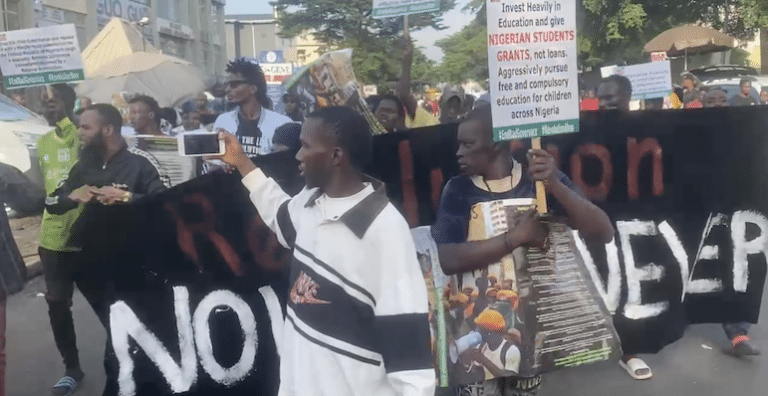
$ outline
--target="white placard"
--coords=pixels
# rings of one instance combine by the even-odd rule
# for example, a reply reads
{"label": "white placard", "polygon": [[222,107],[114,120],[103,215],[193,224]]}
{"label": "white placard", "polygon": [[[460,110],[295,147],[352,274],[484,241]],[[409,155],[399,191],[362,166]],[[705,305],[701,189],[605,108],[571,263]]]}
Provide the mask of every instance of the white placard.
{"label": "white placard", "polygon": [[412,14],[438,11],[440,8],[440,0],[373,0],[372,18],[388,18],[392,17]]}
{"label": "white placard", "polygon": [[0,33],[0,69],[3,73],[5,87],[9,89],[40,85],[80,81],[84,79],[83,64],[75,27],[73,24],[68,24],[29,29],[9,31]]}
{"label": "white placard", "polygon": [[673,92],[670,64],[670,60],[627,66],[610,66],[601,68],[601,73],[603,78],[616,74],[626,76],[632,84],[632,100],[640,100],[666,97]]}
{"label": "white placard", "polygon": [[490,90],[495,140],[499,141],[546,136],[579,131],[579,108],[576,23],[576,0],[512,1],[487,0],[487,13]]}
{"label": "white placard", "polygon": [[289,78],[292,74],[292,65],[285,63],[261,63],[260,66],[264,73],[267,84],[282,84],[285,79]]}
{"label": "white placard", "polygon": [[363,93],[365,97],[377,95],[377,86],[375,85],[364,85],[363,88]]}

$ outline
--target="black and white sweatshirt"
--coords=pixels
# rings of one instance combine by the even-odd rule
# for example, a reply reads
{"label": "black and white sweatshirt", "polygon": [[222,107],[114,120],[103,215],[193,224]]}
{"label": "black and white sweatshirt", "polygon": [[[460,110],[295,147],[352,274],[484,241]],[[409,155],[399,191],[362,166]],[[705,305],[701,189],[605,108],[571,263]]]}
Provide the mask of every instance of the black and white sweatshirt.
{"label": "black and white sweatshirt", "polygon": [[374,396],[407,395],[432,396],[436,387],[430,347],[427,296],[410,231],[404,218],[387,199],[381,182],[371,180],[361,192],[346,198],[330,198],[316,189],[305,189],[292,199],[258,169],[243,177],[243,183],[250,191],[250,197],[265,223],[277,234],[281,244],[293,250],[287,313],[282,339],[278,341],[281,358],[281,382],[279,395],[355,395]]}

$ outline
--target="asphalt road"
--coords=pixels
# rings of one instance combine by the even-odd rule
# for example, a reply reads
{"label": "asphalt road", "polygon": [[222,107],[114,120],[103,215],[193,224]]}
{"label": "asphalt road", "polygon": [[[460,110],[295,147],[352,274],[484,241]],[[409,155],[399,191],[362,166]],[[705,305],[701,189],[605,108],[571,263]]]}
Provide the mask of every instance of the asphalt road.
{"label": "asphalt road", "polygon": [[[724,354],[721,349],[729,347],[720,325],[691,325],[684,338],[666,348],[660,354],[641,356],[652,367],[654,378],[644,381],[634,381],[614,361],[548,374],[545,379],[540,396],[601,396],[606,395],[629,396],[661,396],[665,395],[696,396],[724,395],[747,396],[760,396],[768,394],[768,355],[749,359],[738,359]],[[11,297],[8,302],[7,355],[6,389],[9,396],[44,396],[63,373],[63,367],[50,330],[45,299],[39,294],[45,290],[42,278],[35,278],[22,292]],[[105,338],[105,332],[82,296],[77,292],[73,307],[82,366],[86,373],[86,379],[75,395],[92,396],[101,394],[105,379],[102,361]],[[752,337],[762,349],[768,353],[768,333],[765,322],[752,328]],[[761,317],[768,321],[768,304],[764,295]]]}

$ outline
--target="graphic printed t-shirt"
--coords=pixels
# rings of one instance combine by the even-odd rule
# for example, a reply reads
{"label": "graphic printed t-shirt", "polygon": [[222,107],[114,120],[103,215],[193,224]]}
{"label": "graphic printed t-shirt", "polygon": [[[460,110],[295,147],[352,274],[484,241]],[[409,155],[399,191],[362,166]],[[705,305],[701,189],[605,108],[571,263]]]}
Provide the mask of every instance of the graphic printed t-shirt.
{"label": "graphic printed t-shirt", "polygon": [[[39,164],[44,180],[46,195],[51,195],[67,178],[72,167],[77,163],[80,145],[80,140],[77,128],[67,117],[57,123],[56,129],[48,133],[38,140],[37,149]],[[79,205],[74,209],[60,215],[51,214],[46,208],[43,217],[40,239],[40,246],[49,250],[66,252],[79,250],[68,244],[72,231],[73,224],[82,212],[83,205]]]}
{"label": "graphic printed t-shirt", "polygon": [[[437,245],[465,243],[468,239],[472,207],[480,203],[508,199],[535,198],[535,186],[519,163],[515,163],[512,175],[502,180],[484,180],[479,176],[460,175],[451,179],[444,188],[436,221],[432,228],[432,235]],[[476,368],[470,367],[469,375],[458,376],[450,382],[457,384],[456,394],[470,396],[500,396],[504,394],[535,395],[540,381],[540,376],[528,379],[514,377],[506,378],[494,378],[488,369],[483,366],[480,376],[486,380],[478,383]],[[514,313],[501,308],[498,304],[484,308],[475,302],[467,305],[466,309],[460,308],[459,315],[456,319],[460,325],[448,329],[449,339],[457,340],[466,334],[466,324],[462,324],[487,308],[495,310],[504,317],[507,327],[511,327],[515,324]],[[479,346],[482,354],[501,368],[519,373],[521,359],[519,349],[513,344],[506,348],[505,357],[501,357],[501,347],[491,351],[486,345]],[[457,274],[453,281],[460,292],[467,287],[473,288],[475,284],[463,284],[461,280],[477,278],[473,273]],[[550,196],[548,202],[552,213],[559,215],[565,214],[559,203]],[[558,178],[567,187],[576,190],[575,186],[563,173],[558,171]]]}
{"label": "graphic printed t-shirt", "polygon": [[758,104],[752,96],[744,97],[742,95],[738,94],[737,95],[732,98],[731,97],[730,104],[732,106],[752,106]]}

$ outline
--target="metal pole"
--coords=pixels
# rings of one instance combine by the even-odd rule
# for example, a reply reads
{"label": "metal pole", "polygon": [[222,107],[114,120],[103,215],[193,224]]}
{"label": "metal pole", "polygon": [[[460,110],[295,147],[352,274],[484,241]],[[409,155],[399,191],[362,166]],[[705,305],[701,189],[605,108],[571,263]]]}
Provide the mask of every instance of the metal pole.
{"label": "metal pole", "polygon": [[242,28],[242,24],[239,20],[235,20],[233,25],[234,27],[234,39],[235,51],[235,55],[236,59],[241,57],[241,53],[240,30]]}
{"label": "metal pole", "polygon": [[256,54],[255,35],[255,26],[252,22],[251,24],[252,38],[252,42],[253,58],[256,58]]}

